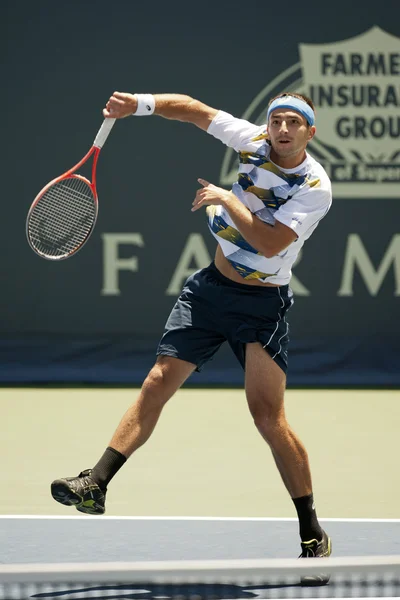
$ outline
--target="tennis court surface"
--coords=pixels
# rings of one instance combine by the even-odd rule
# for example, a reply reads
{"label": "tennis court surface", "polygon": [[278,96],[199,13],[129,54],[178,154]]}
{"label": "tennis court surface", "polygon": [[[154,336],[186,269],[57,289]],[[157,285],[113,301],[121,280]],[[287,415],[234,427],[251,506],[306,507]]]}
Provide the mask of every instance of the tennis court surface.
{"label": "tennis court surface", "polygon": [[[298,562],[299,545],[296,519],[159,517],[15,516],[2,515],[0,519],[0,600],[19,600],[28,598],[79,600],[88,598],[113,600],[132,599],[185,600],[244,598],[341,598],[400,597],[400,519],[321,519],[321,523],[332,537],[334,554],[330,560],[310,559]],[[332,576],[329,585],[321,587],[300,586],[300,575],[315,574],[315,562]]]}

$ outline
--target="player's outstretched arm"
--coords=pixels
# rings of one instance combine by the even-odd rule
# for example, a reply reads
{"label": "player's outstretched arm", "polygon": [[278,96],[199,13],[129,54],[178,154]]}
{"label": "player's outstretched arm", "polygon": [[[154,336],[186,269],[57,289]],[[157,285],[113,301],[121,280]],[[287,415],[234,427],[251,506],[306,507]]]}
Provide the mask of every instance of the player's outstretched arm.
{"label": "player's outstretched arm", "polygon": [[123,118],[132,115],[145,115],[147,109],[149,114],[155,114],[168,119],[176,120],[191,123],[206,131],[214,117],[219,111],[187,95],[175,94],[167,94],[139,95],[127,93],[122,93],[117,91],[110,97],[103,111],[104,118]]}

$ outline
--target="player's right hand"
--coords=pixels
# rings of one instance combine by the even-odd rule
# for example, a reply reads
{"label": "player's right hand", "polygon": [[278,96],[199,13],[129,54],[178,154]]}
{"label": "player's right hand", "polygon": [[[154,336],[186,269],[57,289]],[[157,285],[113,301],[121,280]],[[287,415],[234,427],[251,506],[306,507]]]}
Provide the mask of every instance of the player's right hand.
{"label": "player's right hand", "polygon": [[114,118],[118,119],[127,117],[135,113],[137,109],[137,100],[133,94],[127,93],[123,93],[115,91],[106,104],[105,108],[103,110],[103,116],[106,118]]}

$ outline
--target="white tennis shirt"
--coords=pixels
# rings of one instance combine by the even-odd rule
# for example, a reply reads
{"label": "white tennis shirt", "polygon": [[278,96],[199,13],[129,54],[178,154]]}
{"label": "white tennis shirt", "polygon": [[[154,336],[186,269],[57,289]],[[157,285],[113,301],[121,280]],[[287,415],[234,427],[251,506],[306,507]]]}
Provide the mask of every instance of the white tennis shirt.
{"label": "white tennis shirt", "polygon": [[291,276],[291,269],[304,243],[311,235],[320,221],[327,213],[331,205],[332,197],[331,183],[324,169],[317,161],[307,154],[303,163],[294,169],[284,169],[271,162],[270,157],[271,146],[266,142],[265,126],[257,126],[245,120],[236,118],[225,112],[219,111],[206,131],[239,153],[238,181],[233,185],[232,190],[239,200],[254,214],[263,221],[271,225],[277,220],[295,231],[299,237],[280,253],[268,259],[251,246],[242,236],[226,210],[220,205],[207,207],[210,230],[219,244],[225,256],[239,274],[246,280],[254,279],[279,285],[289,284]]}

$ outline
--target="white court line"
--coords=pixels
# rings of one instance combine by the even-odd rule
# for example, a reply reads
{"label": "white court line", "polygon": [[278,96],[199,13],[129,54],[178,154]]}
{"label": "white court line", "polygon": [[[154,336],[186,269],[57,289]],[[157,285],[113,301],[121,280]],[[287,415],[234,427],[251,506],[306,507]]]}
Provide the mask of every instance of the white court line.
{"label": "white court line", "polygon": [[[120,520],[149,521],[227,521],[238,522],[242,521],[247,522],[298,522],[297,518],[254,517],[235,517],[179,516],[114,516],[92,515],[0,515],[0,519],[21,519],[44,520],[80,520],[84,519],[91,520]],[[392,518],[327,518],[319,517],[319,521],[330,522],[337,522],[384,523],[400,523],[400,519]]]}

